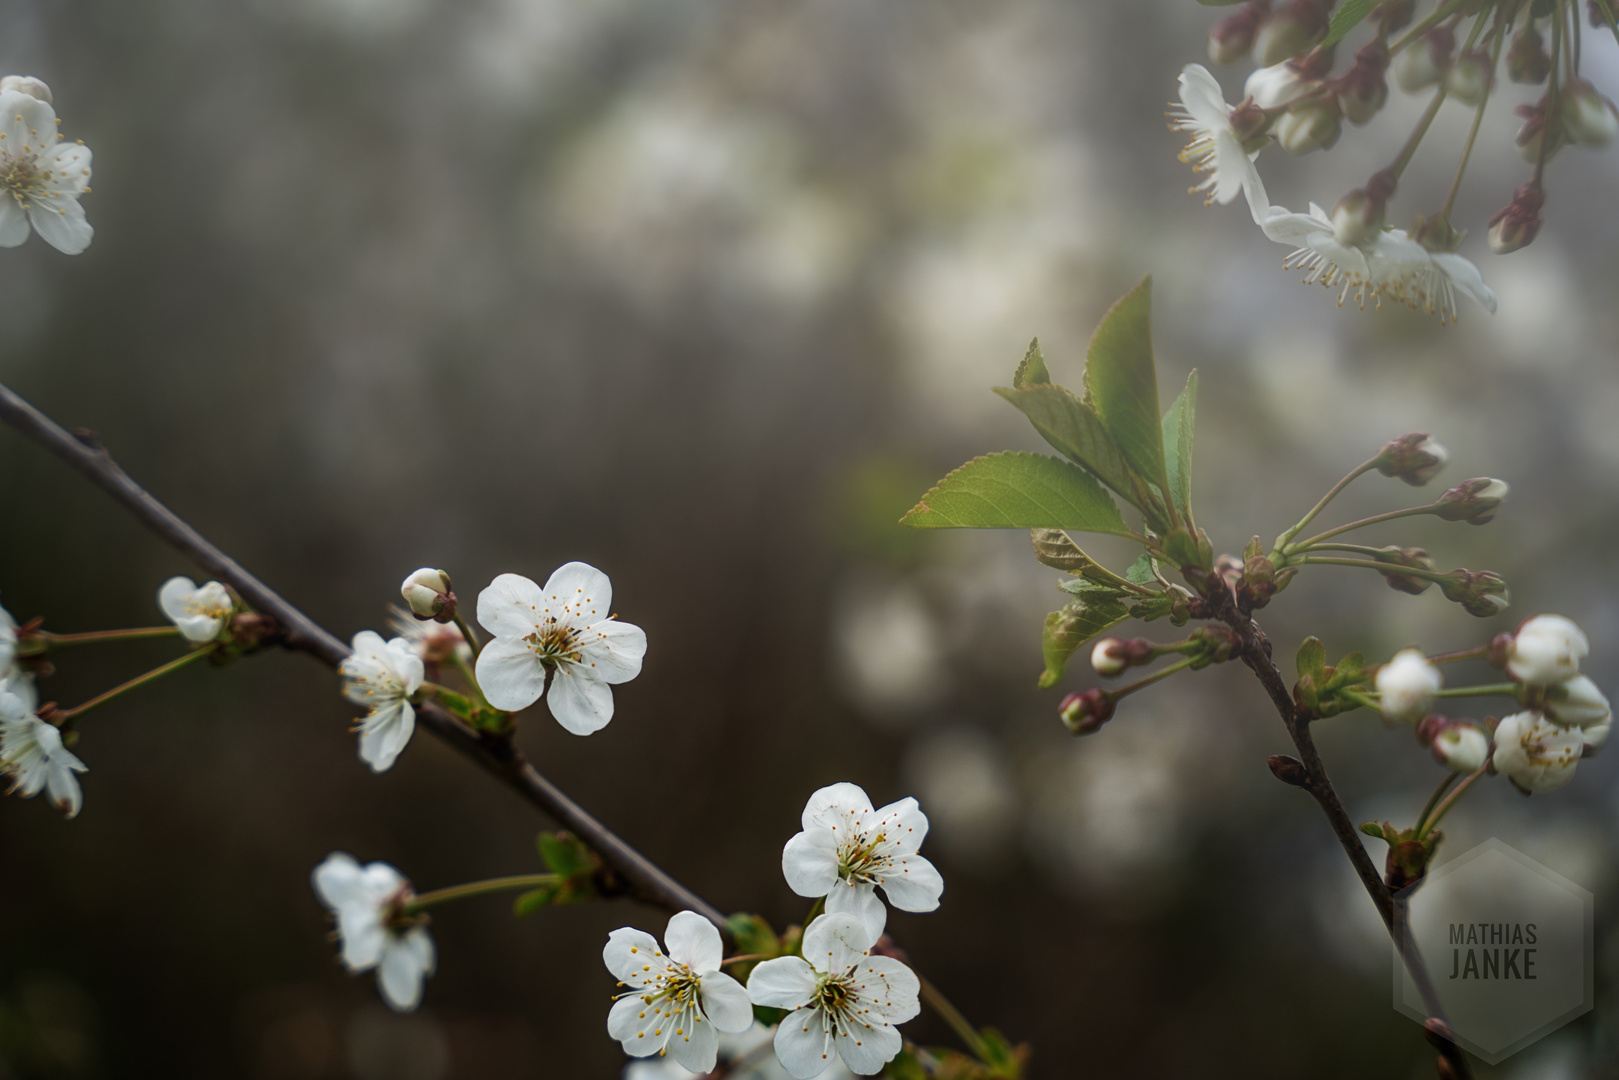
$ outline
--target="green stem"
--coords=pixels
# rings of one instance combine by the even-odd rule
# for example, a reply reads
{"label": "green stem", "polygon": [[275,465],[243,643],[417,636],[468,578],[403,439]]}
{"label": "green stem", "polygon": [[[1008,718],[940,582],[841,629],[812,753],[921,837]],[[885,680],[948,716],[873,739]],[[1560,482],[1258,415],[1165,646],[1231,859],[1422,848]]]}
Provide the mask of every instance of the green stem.
{"label": "green stem", "polygon": [[1397,54],[1458,9],[1469,0],[1448,0],[1439,5],[1432,14],[1414,26],[1392,45],[1389,50],[1391,57]]}
{"label": "green stem", "polygon": [[1342,478],[1308,511],[1300,521],[1281,535],[1274,546],[1279,549],[1283,549],[1339,494],[1354,480],[1377,467],[1378,458],[1373,458],[1361,464]]}
{"label": "green stem", "polygon": [[1381,705],[1376,696],[1348,689],[1344,689],[1337,692],[1339,696],[1353,701],[1361,707],[1367,708],[1380,713]]}
{"label": "green stem", "polygon": [[1185,657],[1128,685],[1107,692],[1115,701],[1170,676],[1187,667],[1194,662],[1195,657]]}
{"label": "green stem", "polygon": [[918,974],[922,998],[952,1029],[977,1058],[986,1064],[992,1064],[987,1047],[982,1037],[965,1017],[930,981]]}
{"label": "green stem", "polygon": [[1374,569],[1383,573],[1397,573],[1435,582],[1446,580],[1447,575],[1418,568],[1408,567],[1398,564],[1376,561],[1310,556],[1304,556],[1290,561],[1295,564],[1312,565],[1326,565]]}
{"label": "green stem", "polygon": [[1619,21],[1616,17],[1612,0],[1597,0],[1598,7],[1606,22],[1613,34],[1617,43],[1619,43]]}
{"label": "green stem", "polygon": [[447,902],[496,892],[539,888],[556,884],[560,878],[554,872],[500,877],[443,888],[418,895],[403,905],[402,911],[406,916],[414,915],[426,908]]}
{"label": "green stem", "polygon": [[1421,840],[1431,833],[1440,821],[1480,777],[1486,774],[1490,764],[1486,762],[1483,766],[1468,775],[1437,807],[1418,831],[1417,839]]}
{"label": "green stem", "polygon": [[37,639],[45,645],[44,651],[106,641],[127,641],[177,637],[180,632],[177,626],[172,626],[148,627],[60,634],[44,631],[35,631],[27,637]]}
{"label": "green stem", "polygon": [[1459,774],[1452,772],[1447,772],[1446,776],[1436,788],[1425,804],[1416,822],[1416,827],[1420,837],[1422,828],[1440,800],[1455,782],[1460,778]]}
{"label": "green stem", "polygon": [[1508,682],[1467,687],[1446,688],[1436,691],[1433,696],[1437,698],[1456,698],[1482,696],[1507,696],[1516,699],[1519,688],[1516,683]]}
{"label": "green stem", "polygon": [[74,721],[87,712],[126,693],[139,688],[208,655],[213,651],[211,647],[204,647],[195,650],[111,689],[64,713],[58,719],[59,726]]}
{"label": "green stem", "polygon": [[454,623],[461,632],[469,646],[475,661],[481,650],[481,646],[477,635],[458,611],[454,618]]}
{"label": "green stem", "polygon": [[1552,137],[1552,123],[1562,124],[1561,82],[1563,70],[1566,65],[1563,53],[1563,28],[1565,13],[1563,0],[1557,0],[1555,13],[1552,23],[1553,38],[1552,69],[1549,78],[1549,101],[1537,154],[1533,182],[1537,187],[1541,184],[1548,155],[1548,146]]}
{"label": "green stem", "polygon": [[[1439,215],[1448,222],[1449,216],[1459,192],[1491,94],[1493,88],[1493,84],[1486,88],[1484,97],[1476,108],[1475,113],[1459,164]],[[1506,35],[1504,26],[1496,33],[1492,55],[1492,72],[1498,69],[1501,51]]]}
{"label": "green stem", "polygon": [[1447,89],[1442,82],[1434,94],[1433,99],[1397,156],[1387,169],[1398,179],[1412,158],[1421,141],[1425,136],[1444,101],[1447,94]]}
{"label": "green stem", "polygon": [[[1341,543],[1321,543],[1311,545],[1310,551],[1339,551],[1376,557],[1387,554],[1386,550],[1366,545],[1360,545]],[[1389,563],[1388,566],[1396,566],[1400,564]]]}
{"label": "green stem", "polygon": [[1407,517],[1424,515],[1436,512],[1435,504],[1430,504],[1381,514],[1362,519],[1325,531],[1298,544],[1290,547],[1289,552],[1303,552],[1319,542],[1353,530]]}
{"label": "green stem", "polygon": [[1470,659],[1487,657],[1491,647],[1486,644],[1467,649],[1433,655],[1426,658],[1430,664],[1436,664]]}
{"label": "green stem", "polygon": [[473,667],[460,655],[459,650],[451,650],[452,663],[462,676],[476,696],[480,704],[485,707],[492,708],[484,694],[478,681]]}

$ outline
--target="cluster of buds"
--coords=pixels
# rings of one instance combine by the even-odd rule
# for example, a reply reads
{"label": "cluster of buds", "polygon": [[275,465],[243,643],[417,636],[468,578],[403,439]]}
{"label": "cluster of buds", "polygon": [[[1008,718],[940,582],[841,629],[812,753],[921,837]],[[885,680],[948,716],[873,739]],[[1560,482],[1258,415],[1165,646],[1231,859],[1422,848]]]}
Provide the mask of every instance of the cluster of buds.
{"label": "cluster of buds", "polygon": [[457,599],[451,587],[451,579],[444,571],[432,568],[421,568],[409,575],[401,585],[401,594],[410,612],[416,619],[424,621],[430,620],[445,624],[453,622],[457,613]]}

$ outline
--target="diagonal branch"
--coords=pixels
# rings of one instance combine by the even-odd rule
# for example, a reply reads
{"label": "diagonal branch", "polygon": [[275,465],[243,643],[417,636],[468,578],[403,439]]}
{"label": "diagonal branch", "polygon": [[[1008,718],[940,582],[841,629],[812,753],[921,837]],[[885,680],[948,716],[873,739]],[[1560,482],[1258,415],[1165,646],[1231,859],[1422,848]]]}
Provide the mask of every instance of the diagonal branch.
{"label": "diagonal branch", "polygon": [[[207,540],[129,477],[92,435],[71,433],[0,383],[0,419],[68,464],[132,513],[139,521],[235,590],[255,610],[274,618],[281,630],[280,643],[289,649],[304,652],[335,668],[351,652],[345,644]],[[624,883],[624,891],[639,900],[672,911],[693,910],[725,930],[725,915],[646,858],[538,772],[509,738],[477,733],[434,704],[423,703],[416,714],[425,727],[587,843]]]}
{"label": "diagonal branch", "polygon": [[1414,938],[1408,932],[1405,903],[1386,884],[1364,847],[1359,835],[1329,778],[1309,727],[1310,719],[1301,712],[1271,655],[1271,642],[1254,620],[1238,610],[1228,593],[1221,591],[1216,614],[1243,638],[1242,660],[1255,674],[1275,706],[1297,750],[1305,773],[1301,786],[1316,799],[1395,943],[1428,1013],[1427,1034],[1440,1053],[1440,1075],[1448,1080],[1468,1080],[1472,1075],[1465,1057],[1450,1035],[1450,1029],[1426,965]]}

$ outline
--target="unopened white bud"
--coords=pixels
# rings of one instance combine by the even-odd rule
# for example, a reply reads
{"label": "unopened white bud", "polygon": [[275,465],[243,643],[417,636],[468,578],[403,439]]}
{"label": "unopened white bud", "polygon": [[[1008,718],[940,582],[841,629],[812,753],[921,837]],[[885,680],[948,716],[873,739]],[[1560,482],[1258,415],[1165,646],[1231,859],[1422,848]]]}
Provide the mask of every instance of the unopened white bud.
{"label": "unopened white bud", "polygon": [[1341,113],[1334,96],[1327,96],[1302,103],[1282,116],[1276,125],[1275,132],[1279,144],[1288,154],[1301,155],[1317,150],[1330,149],[1337,141],[1341,133]]}
{"label": "unopened white bud", "polygon": [[1440,27],[1428,32],[1420,41],[1413,43],[1398,55],[1393,66],[1396,84],[1407,93],[1415,93],[1438,84],[1444,77],[1451,64],[1451,55],[1455,44],[1453,31],[1446,27]]}
{"label": "unopened white bud", "polygon": [[1611,726],[1611,720],[1605,720],[1598,724],[1580,729],[1582,738],[1586,748],[1586,753],[1590,754],[1600,749],[1606,742]]}
{"label": "unopened white bud", "polygon": [[1446,73],[1444,78],[1446,90],[1451,98],[1466,105],[1475,106],[1484,100],[1493,83],[1493,63],[1488,51],[1478,50],[1459,56]]}
{"label": "unopened white bud", "polygon": [[446,596],[451,590],[450,578],[443,571],[433,568],[421,568],[407,577],[401,587],[401,594],[413,615],[422,619],[432,619],[444,610]]}
{"label": "unopened white bud", "polygon": [[1432,750],[1436,758],[1457,773],[1471,773],[1481,768],[1490,757],[1490,740],[1481,729],[1470,725],[1457,724],[1442,731],[1433,739]]}
{"label": "unopened white bud", "polygon": [[1584,80],[1571,80],[1565,88],[1563,103],[1563,116],[1564,130],[1570,142],[1590,146],[1606,146],[1619,132],[1619,114],[1613,102],[1598,92],[1592,84]]}
{"label": "unopened white bud", "polygon": [[1526,620],[1513,638],[1506,655],[1506,669],[1518,681],[1533,685],[1548,685],[1566,682],[1579,674],[1579,662],[1589,654],[1589,642],[1582,630],[1572,620],[1556,615],[1539,615]]}
{"label": "unopened white bud", "polygon": [[1248,77],[1244,86],[1244,94],[1251,97],[1260,108],[1269,109],[1288,103],[1305,92],[1309,84],[1299,73],[1294,65],[1285,62],[1269,67],[1256,68]]}
{"label": "unopened white bud", "polygon": [[1564,727],[1593,727],[1606,722],[1611,715],[1609,702],[1592,680],[1585,676],[1575,677],[1547,689],[1545,711],[1553,722]]}
{"label": "unopened white bud", "polygon": [[23,93],[48,103],[53,103],[52,95],[48,85],[36,77],[19,75],[7,75],[0,78],[0,94],[13,91]]}
{"label": "unopened white bud", "polygon": [[1096,643],[1091,655],[1091,663],[1094,670],[1105,678],[1119,675],[1129,666],[1119,647],[1123,644],[1118,639],[1104,638]]}
{"label": "unopened white bud", "polygon": [[1423,718],[1442,684],[1442,677],[1438,668],[1429,662],[1420,650],[1412,648],[1401,651],[1378,670],[1374,684],[1380,696],[1380,710],[1387,720],[1414,724]]}

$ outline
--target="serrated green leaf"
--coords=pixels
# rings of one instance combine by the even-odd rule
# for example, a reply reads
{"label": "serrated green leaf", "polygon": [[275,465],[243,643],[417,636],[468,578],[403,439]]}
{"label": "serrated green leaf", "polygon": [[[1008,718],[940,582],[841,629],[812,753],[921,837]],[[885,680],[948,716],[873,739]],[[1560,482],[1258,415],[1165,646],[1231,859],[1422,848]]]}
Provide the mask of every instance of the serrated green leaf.
{"label": "serrated green leaf", "polygon": [[594,871],[597,865],[596,857],[590,849],[569,832],[541,833],[536,841],[541,855],[550,870],[565,878]]}
{"label": "serrated green leaf", "polygon": [[1016,369],[1013,379],[1013,388],[1020,388],[1031,385],[1050,384],[1051,380],[1037,337],[1031,341],[1024,357]]}
{"label": "serrated green leaf", "polygon": [[559,890],[559,886],[551,885],[520,894],[514,902],[513,908],[515,917],[524,917],[542,908],[553,904],[557,897]]}
{"label": "serrated green leaf", "polygon": [[1174,599],[1170,594],[1161,593],[1137,601],[1131,602],[1128,609],[1131,617],[1148,622],[1170,615],[1173,609]]}
{"label": "serrated green leaf", "polygon": [[995,392],[1023,412],[1040,435],[1062,454],[1085,468],[1127,501],[1141,510],[1155,529],[1163,527],[1162,514],[1157,512],[1151,495],[1128,468],[1122,451],[1096,412],[1063,387],[1052,385],[1038,385],[1019,388],[996,388]]}
{"label": "serrated green leaf", "polygon": [[1043,454],[1007,452],[975,458],[940,480],[900,522],[912,528],[1047,528],[1129,535],[1129,531],[1111,499],[1092,475],[1070,463]]}
{"label": "serrated green leaf", "polygon": [[1115,599],[1077,599],[1046,617],[1042,638],[1042,650],[1046,667],[1038,681],[1039,688],[1049,688],[1059,680],[1070,656],[1091,638],[1128,617],[1128,609]]}
{"label": "serrated green leaf", "polygon": [[1151,276],[1113,305],[1091,338],[1085,369],[1086,396],[1094,402],[1096,412],[1119,447],[1127,464],[1140,476],[1166,493],[1168,489],[1163,433],[1150,329]]}
{"label": "serrated green leaf", "polygon": [[1321,44],[1323,48],[1332,45],[1341,39],[1367,17],[1380,0],[1346,0],[1333,14],[1330,22],[1328,34]]}
{"label": "serrated green leaf", "polygon": [[1110,585],[1125,586],[1128,582],[1090,557],[1064,531],[1053,529],[1030,529],[1031,540],[1037,560],[1043,564],[1065,572],[1078,575],[1088,580]]}
{"label": "serrated green leaf", "polygon": [[1059,588],[1072,595],[1090,599],[1125,599],[1126,591],[1119,586],[1112,583],[1103,583],[1080,577],[1061,582]]}
{"label": "serrated green leaf", "polygon": [[1317,682],[1323,677],[1325,669],[1325,648],[1320,639],[1312,636],[1306,638],[1300,645],[1296,660],[1298,673],[1301,678],[1308,677]]}
{"label": "serrated green leaf", "polygon": [[1197,373],[1194,369],[1189,375],[1184,389],[1163,417],[1162,426],[1165,457],[1170,493],[1177,509],[1185,519],[1191,520],[1191,471],[1197,388]]}
{"label": "serrated green leaf", "polygon": [[1127,580],[1134,584],[1141,585],[1150,585],[1156,583],[1158,579],[1155,568],[1157,562],[1150,553],[1144,552],[1138,556],[1127,570],[1125,576]]}

